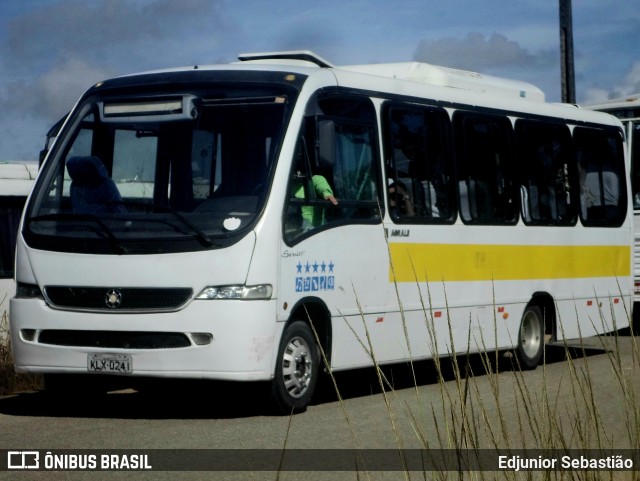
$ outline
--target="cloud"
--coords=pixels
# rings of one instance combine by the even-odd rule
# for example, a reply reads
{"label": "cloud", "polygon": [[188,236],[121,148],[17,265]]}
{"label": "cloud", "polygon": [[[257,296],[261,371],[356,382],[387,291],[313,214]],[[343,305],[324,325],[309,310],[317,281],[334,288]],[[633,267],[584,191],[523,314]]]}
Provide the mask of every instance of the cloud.
{"label": "cloud", "polygon": [[498,74],[515,69],[540,70],[553,68],[557,63],[557,52],[553,50],[541,50],[536,53],[532,53],[517,42],[509,39],[502,34],[494,33],[488,37],[481,33],[470,33],[464,38],[444,38],[432,41],[426,40],[421,41],[416,50],[414,56],[415,60],[445,66],[488,73]]}
{"label": "cloud", "polygon": [[0,135],[4,149],[12,157],[32,158],[40,145],[48,127],[71,109],[81,94],[95,82],[121,74],[163,67],[196,63],[199,55],[208,55],[212,50],[217,38],[223,38],[230,27],[226,23],[222,0],[61,0],[9,19],[0,47],[0,70],[4,74],[0,86]]}
{"label": "cloud", "polygon": [[613,98],[618,97],[626,96],[631,94],[640,93],[640,61],[635,61],[632,65],[626,75],[624,76],[623,81],[611,94]]}
{"label": "cloud", "polygon": [[193,34],[211,32],[221,25],[221,0],[155,0],[143,3],[130,0],[104,0],[96,1],[74,0],[63,0],[13,19],[8,26],[5,60],[11,67],[30,69],[37,65],[49,65],[63,57],[84,57],[85,61],[97,63],[105,58],[130,55],[132,46],[141,43],[157,47],[146,49],[146,55],[161,59],[165,51],[163,47],[174,41],[183,41]]}
{"label": "cloud", "polygon": [[75,103],[82,93],[98,81],[103,80],[112,76],[108,69],[96,68],[79,59],[70,59],[55,67],[37,81],[37,91],[41,93],[42,108],[39,109],[39,113],[50,118],[56,118],[66,113]]}
{"label": "cloud", "polygon": [[43,146],[45,134],[49,127],[70,110],[83,92],[95,82],[111,76],[108,71],[97,69],[78,59],[71,59],[60,64],[32,83],[23,80],[13,81],[0,88],[0,125],[5,149],[9,150],[12,159],[36,159],[38,150]]}
{"label": "cloud", "polygon": [[84,91],[94,83],[111,76],[108,70],[93,67],[79,59],[70,59],[59,64],[32,83],[22,80],[11,82],[5,85],[0,92],[0,109],[5,113],[10,112],[12,116],[22,117],[37,116],[43,117],[50,121],[54,121],[69,110]]}
{"label": "cloud", "polygon": [[620,98],[629,96],[633,94],[640,94],[640,61],[636,61],[631,66],[618,85],[615,85],[611,90],[598,87],[589,87],[585,89],[585,96],[583,103],[586,105],[604,102],[608,100]]}
{"label": "cloud", "polygon": [[297,50],[302,49],[311,50],[320,55],[327,55],[325,52],[331,53],[339,48],[343,40],[339,34],[327,31],[327,29],[312,26],[309,28],[298,28],[288,29],[286,33],[282,33],[274,42],[276,50]]}

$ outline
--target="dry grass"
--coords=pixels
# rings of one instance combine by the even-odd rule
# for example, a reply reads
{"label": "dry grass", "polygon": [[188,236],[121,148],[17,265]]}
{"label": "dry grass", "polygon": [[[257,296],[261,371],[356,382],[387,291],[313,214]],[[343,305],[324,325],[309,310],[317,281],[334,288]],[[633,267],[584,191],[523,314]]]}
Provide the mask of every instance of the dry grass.
{"label": "dry grass", "polygon": [[10,340],[8,330],[8,321],[6,311],[3,311],[0,320],[0,395],[6,395],[17,392],[36,390],[42,388],[42,377],[34,374],[19,374],[14,371]]}
{"label": "dry grass", "polygon": [[[521,370],[515,356],[503,358],[492,352],[433,360],[439,389],[439,400],[421,399],[424,395],[416,383],[413,401],[407,402],[407,395],[399,396],[377,361],[363,315],[361,317],[365,334],[362,338],[344,317],[360,347],[366,352],[375,368],[394,443],[398,449],[419,444],[419,449],[438,449],[459,450],[472,458],[483,450],[495,450],[505,454],[519,450],[552,450],[556,453],[565,453],[571,450],[611,453],[630,450],[640,450],[640,403],[637,377],[640,367],[640,353],[633,333],[623,341],[632,345],[631,362],[628,356],[623,359],[620,351],[621,337],[617,331],[588,341],[599,343],[608,359],[606,383],[592,372],[585,341],[580,339],[578,344],[558,346],[556,350],[564,348],[565,360],[561,369],[548,369],[546,356],[536,371]],[[526,472],[500,471],[452,472],[448,471],[421,473],[419,479],[484,479],[603,480],[640,480],[640,471],[598,471],[558,469],[554,471],[530,471]],[[333,381],[344,417],[351,429],[353,446],[357,449],[367,442],[356,438],[349,414],[324,353],[322,355],[326,369]],[[433,316],[428,298],[424,303],[424,316],[428,333],[427,340],[434,352],[438,352]],[[410,440],[395,427],[401,417],[411,424]],[[449,324],[450,352],[456,352],[453,333]],[[612,404],[616,423],[613,427],[610,422]],[[414,479],[415,473],[407,471],[404,479]],[[508,376],[501,375],[505,368],[512,373]],[[415,381],[412,361],[409,366]],[[632,327],[631,313],[627,313]],[[368,478],[370,473],[365,473],[363,479]]]}

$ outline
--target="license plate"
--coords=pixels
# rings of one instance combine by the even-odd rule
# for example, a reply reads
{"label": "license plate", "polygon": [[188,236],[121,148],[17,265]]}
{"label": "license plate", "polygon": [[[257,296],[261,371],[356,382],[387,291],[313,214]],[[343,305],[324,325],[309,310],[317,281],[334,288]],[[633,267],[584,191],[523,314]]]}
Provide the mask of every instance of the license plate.
{"label": "license plate", "polygon": [[88,372],[108,373],[127,374],[132,372],[132,359],[130,355],[122,354],[88,354],[87,363]]}

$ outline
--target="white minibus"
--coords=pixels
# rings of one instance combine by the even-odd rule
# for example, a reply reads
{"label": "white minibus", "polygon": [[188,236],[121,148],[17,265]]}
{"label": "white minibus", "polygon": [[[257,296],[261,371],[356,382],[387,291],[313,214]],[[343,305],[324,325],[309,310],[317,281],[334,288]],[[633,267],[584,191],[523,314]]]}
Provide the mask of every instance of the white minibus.
{"label": "white minibus", "polygon": [[627,326],[632,294],[632,212],[622,124],[612,116],[571,106],[547,104],[541,91],[530,84],[414,62],[336,67],[309,51],[242,55],[239,63],[165,70],[103,80],[88,90],[69,114],[45,160],[25,212],[17,247],[17,292],[11,303],[11,331],[16,371],[44,373],[46,386],[84,388],[81,377],[94,384],[115,375],[130,381],[150,377],[269,382],[274,403],[285,413],[303,411],[311,401],[320,373],[489,350],[513,350],[522,368],[533,369],[542,361],[545,342],[609,332]]}
{"label": "white minibus", "polygon": [[23,208],[35,180],[37,172],[37,162],[0,162],[0,341],[5,337],[8,326],[9,306],[11,297],[15,294],[14,267],[16,237]]}

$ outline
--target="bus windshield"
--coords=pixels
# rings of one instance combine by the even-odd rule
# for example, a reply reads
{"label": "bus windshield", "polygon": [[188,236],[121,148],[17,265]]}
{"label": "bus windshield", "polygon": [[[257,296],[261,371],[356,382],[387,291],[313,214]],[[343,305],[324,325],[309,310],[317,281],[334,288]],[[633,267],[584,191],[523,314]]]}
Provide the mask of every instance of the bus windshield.
{"label": "bus windshield", "polygon": [[140,97],[91,96],[81,105],[64,135],[63,146],[46,164],[44,178],[29,212],[25,233],[32,246],[44,245],[53,250],[121,254],[193,251],[228,245],[241,237],[254,223],[262,209],[292,100],[287,92],[250,90],[236,88],[222,91]]}

